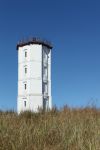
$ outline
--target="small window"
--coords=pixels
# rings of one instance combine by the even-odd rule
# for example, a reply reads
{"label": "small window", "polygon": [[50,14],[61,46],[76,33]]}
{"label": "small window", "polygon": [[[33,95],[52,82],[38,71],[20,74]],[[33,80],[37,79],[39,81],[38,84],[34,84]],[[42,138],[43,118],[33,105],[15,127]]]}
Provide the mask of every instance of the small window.
{"label": "small window", "polygon": [[27,51],[25,51],[25,57],[27,57]]}
{"label": "small window", "polygon": [[27,68],[25,66],[25,75],[27,72]]}
{"label": "small window", "polygon": [[26,91],[27,86],[28,85],[24,84],[25,89]]}
{"label": "small window", "polygon": [[26,108],[26,101],[24,101],[24,105]]}

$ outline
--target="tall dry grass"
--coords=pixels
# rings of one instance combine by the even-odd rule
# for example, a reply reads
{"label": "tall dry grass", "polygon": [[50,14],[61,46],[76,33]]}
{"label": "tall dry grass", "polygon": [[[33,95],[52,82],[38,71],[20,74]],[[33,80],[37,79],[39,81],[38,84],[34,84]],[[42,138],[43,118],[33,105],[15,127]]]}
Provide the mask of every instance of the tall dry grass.
{"label": "tall dry grass", "polygon": [[20,114],[19,116],[14,112],[4,112],[0,111],[0,150],[100,150],[100,110],[95,108],[83,108],[73,109],[66,107],[58,111],[55,107],[52,111],[45,112],[41,111],[38,113],[25,112]]}

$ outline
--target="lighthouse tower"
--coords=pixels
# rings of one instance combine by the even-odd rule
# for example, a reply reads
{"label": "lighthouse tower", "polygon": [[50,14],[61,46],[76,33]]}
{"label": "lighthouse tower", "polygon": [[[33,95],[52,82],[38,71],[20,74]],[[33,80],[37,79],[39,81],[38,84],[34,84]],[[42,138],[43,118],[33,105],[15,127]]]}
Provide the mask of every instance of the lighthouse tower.
{"label": "lighthouse tower", "polygon": [[27,110],[37,112],[39,108],[43,108],[44,110],[53,108],[52,107],[52,103],[51,88],[51,53],[52,45],[48,42],[44,40],[42,40],[38,38],[33,38],[31,39],[26,41],[22,41],[17,44],[18,56],[18,92],[17,105],[17,109],[18,113],[22,112]]}

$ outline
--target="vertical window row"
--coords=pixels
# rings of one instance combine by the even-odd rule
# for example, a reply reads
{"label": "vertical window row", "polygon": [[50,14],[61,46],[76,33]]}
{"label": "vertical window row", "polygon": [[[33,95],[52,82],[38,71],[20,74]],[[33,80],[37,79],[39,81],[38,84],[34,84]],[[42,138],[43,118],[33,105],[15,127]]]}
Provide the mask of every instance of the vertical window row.
{"label": "vertical window row", "polygon": [[[25,58],[27,57],[27,53],[26,48],[24,52]],[[27,72],[27,67],[25,65],[25,75]]]}
{"label": "vertical window row", "polygon": [[[24,87],[25,92],[27,88],[27,82],[25,80]],[[25,64],[24,69],[25,74],[27,74],[27,66]],[[24,54],[25,59],[27,56],[27,51],[25,49]],[[26,100],[24,100],[23,104],[24,102],[24,107],[26,107],[27,103],[26,105]]]}
{"label": "vertical window row", "polygon": [[[26,75],[27,72],[27,66],[24,66],[24,71]],[[26,50],[24,51],[25,57],[26,59],[27,56],[27,51]],[[27,88],[27,84],[25,82],[24,87],[25,91]]]}

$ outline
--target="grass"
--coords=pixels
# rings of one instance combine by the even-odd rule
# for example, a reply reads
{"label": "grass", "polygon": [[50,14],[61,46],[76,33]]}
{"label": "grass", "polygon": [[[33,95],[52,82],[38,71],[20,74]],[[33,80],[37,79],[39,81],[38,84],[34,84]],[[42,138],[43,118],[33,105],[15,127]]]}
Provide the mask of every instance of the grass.
{"label": "grass", "polygon": [[64,109],[58,110],[54,107],[52,111],[45,112],[41,111],[39,113],[25,112],[18,115],[15,112],[11,111],[4,112],[0,111],[0,150],[100,150],[100,111],[99,109],[86,107],[87,108],[79,108],[73,109],[66,107],[62,108]]}

